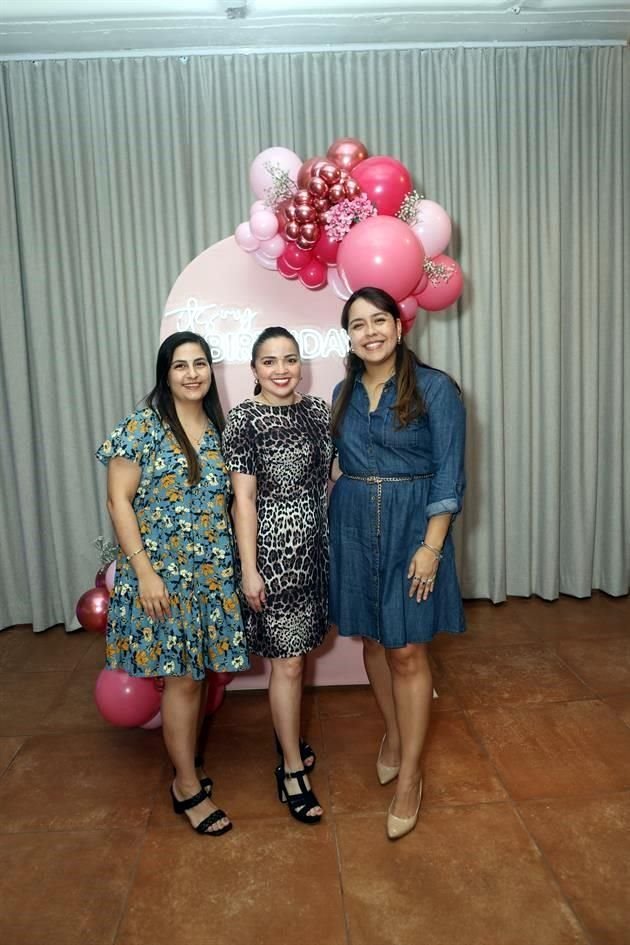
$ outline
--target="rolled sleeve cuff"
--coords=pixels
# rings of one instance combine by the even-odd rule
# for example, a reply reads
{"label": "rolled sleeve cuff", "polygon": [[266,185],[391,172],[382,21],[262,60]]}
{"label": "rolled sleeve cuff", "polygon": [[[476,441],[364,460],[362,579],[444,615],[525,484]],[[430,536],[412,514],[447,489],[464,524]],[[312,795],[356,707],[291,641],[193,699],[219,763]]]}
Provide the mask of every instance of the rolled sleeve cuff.
{"label": "rolled sleeve cuff", "polygon": [[461,509],[461,501],[454,497],[446,498],[429,503],[426,508],[427,519],[437,515],[446,514],[456,515]]}

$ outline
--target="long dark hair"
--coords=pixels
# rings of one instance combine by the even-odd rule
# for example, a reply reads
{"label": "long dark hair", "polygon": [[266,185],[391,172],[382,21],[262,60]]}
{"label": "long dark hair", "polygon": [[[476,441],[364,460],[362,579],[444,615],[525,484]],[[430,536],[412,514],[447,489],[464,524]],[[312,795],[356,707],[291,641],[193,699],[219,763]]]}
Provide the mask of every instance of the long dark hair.
{"label": "long dark hair", "polygon": [[[253,345],[250,364],[253,369],[261,347],[269,339],[278,337],[282,337],[291,341],[295,346],[299,358],[300,355],[299,346],[295,338],[288,329],[281,326],[274,326],[264,329],[256,339]],[[260,394],[261,390],[260,382],[256,381],[254,388],[254,395]]]}
{"label": "long dark hair", "polygon": [[[397,396],[393,406],[399,426],[405,426],[425,413],[425,405],[417,386],[416,375],[416,366],[423,364],[408,347],[402,335],[396,350],[395,371]],[[332,409],[332,434],[337,437],[350,400],[356,378],[362,374],[364,369],[363,361],[350,350],[345,360],[346,374],[337,398]],[[341,321],[342,326],[347,332],[351,307],[358,299],[363,299],[375,306],[378,310],[390,314],[394,320],[400,321],[400,313],[396,302],[386,291],[373,287],[364,287],[354,292],[346,301],[342,310]]]}
{"label": "long dark hair", "polygon": [[[162,342],[157,355],[156,364],[156,384],[146,398],[145,404],[156,412],[162,421],[167,422],[188,463],[188,480],[190,485],[196,485],[200,479],[200,467],[197,453],[187,436],[178,417],[173,397],[168,382],[168,375],[176,349],[183,344],[192,343],[199,345],[210,366],[212,363],[211,351],[205,339],[196,333],[182,330],[171,335]],[[202,407],[220,436],[225,426],[225,420],[218,393],[214,372],[212,372],[210,387],[203,400]]]}

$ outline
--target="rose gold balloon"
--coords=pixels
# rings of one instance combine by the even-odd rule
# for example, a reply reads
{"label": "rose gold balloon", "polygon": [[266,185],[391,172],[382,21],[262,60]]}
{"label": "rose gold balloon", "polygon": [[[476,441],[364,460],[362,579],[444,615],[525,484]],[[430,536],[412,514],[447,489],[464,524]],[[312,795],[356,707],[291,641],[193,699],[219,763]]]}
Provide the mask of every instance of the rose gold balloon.
{"label": "rose gold balloon", "polygon": [[285,232],[285,237],[290,241],[296,241],[300,233],[300,225],[295,221],[291,221],[286,225]]}
{"label": "rose gold balloon", "polygon": [[319,169],[318,176],[325,181],[328,185],[332,185],[338,182],[340,177],[340,170],[333,164],[328,163]]}
{"label": "rose gold balloon", "polygon": [[329,188],[328,197],[331,204],[335,204],[345,198],[344,185],[340,183],[336,183]]}
{"label": "rose gold balloon", "polygon": [[293,221],[295,218],[295,211],[296,209],[294,204],[291,200],[284,209],[284,213],[286,217],[287,221]]}
{"label": "rose gold balloon", "polygon": [[296,207],[300,205],[310,204],[311,200],[311,195],[307,189],[299,189],[294,196],[293,200]]}
{"label": "rose gold balloon", "polygon": [[311,249],[315,241],[308,239],[301,234],[296,241],[297,246],[305,250]]}
{"label": "rose gold balloon", "polygon": [[319,223],[323,226],[328,223],[328,212],[326,211],[324,212],[320,212],[319,217]]}
{"label": "rose gold balloon", "polygon": [[309,205],[301,205],[296,208],[295,215],[295,220],[300,224],[304,224],[312,222],[316,219],[317,214],[315,208]]}
{"label": "rose gold balloon", "polygon": [[315,156],[304,162],[298,172],[297,179],[298,187],[303,188],[307,187],[311,177],[315,176],[317,169],[327,163],[330,163],[325,157]]}
{"label": "rose gold balloon", "polygon": [[300,236],[313,242],[316,242],[320,234],[320,229],[316,222],[310,222],[302,225]]}
{"label": "rose gold balloon", "polygon": [[328,190],[328,186],[322,178],[318,177],[313,177],[310,181],[308,187],[309,192],[316,198],[320,198],[326,195]]}
{"label": "rose gold balloon", "polygon": [[327,155],[328,159],[338,167],[350,172],[355,166],[368,157],[368,151],[364,144],[358,139],[350,137],[336,139],[328,150]]}
{"label": "rose gold balloon", "polygon": [[320,198],[315,198],[312,203],[313,206],[317,212],[321,213],[329,209],[329,201],[327,197],[322,197]]}
{"label": "rose gold balloon", "polygon": [[343,185],[345,194],[349,199],[353,199],[358,196],[361,192],[361,188],[357,181],[351,179],[347,179]]}

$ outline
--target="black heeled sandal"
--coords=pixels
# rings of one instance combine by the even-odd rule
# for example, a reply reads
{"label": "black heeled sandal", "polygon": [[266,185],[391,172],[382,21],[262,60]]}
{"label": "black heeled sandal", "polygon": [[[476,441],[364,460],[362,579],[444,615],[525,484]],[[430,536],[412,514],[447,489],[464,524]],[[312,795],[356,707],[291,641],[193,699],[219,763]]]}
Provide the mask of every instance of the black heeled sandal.
{"label": "black heeled sandal", "polygon": [[[300,737],[299,742],[300,757],[308,773],[314,770],[317,758],[316,754],[312,747],[307,743],[303,737]],[[280,764],[284,767],[284,758],[282,748],[275,730],[274,731],[274,737],[276,750],[280,760]],[[312,758],[312,763],[307,766],[306,763],[309,758]]]}
{"label": "black heeled sandal", "polygon": [[[205,776],[199,779],[200,784],[205,791],[208,798],[211,798],[213,787],[213,781],[209,776]],[[194,765],[197,770],[203,768],[204,760],[202,754],[197,754],[194,759]],[[173,766],[173,774],[176,774],[176,770]]]}
{"label": "black heeled sandal", "polygon": [[[209,828],[222,819],[228,819],[226,814],[222,809],[218,809],[204,819],[196,826],[191,825],[192,829],[204,836],[220,836],[232,829],[233,825],[230,821],[223,827],[216,830],[210,830]],[[174,813],[180,815],[209,799],[206,791],[202,789],[195,795],[191,797],[180,801],[175,796],[172,785],[170,791],[172,799]]]}
{"label": "black heeled sandal", "polygon": [[[321,820],[321,814],[309,815],[311,809],[320,805],[312,790],[306,787],[304,776],[308,776],[308,771],[304,769],[294,772],[286,772],[281,764],[275,769],[275,773],[279,800],[283,803],[287,803],[292,817],[302,823],[307,824],[315,824]],[[288,778],[297,780],[300,788],[300,793],[296,794],[287,793],[285,781]]]}

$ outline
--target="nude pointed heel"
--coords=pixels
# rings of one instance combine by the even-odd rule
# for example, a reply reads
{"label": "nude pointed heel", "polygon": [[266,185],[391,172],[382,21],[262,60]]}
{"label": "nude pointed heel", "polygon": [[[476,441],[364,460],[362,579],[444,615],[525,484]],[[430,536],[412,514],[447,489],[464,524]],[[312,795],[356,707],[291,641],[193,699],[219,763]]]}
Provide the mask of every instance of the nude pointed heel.
{"label": "nude pointed heel", "polygon": [[418,801],[415,813],[411,817],[403,818],[394,815],[391,811],[395,799],[392,799],[388,813],[386,825],[387,835],[390,840],[397,840],[409,833],[415,828],[418,818],[422,798],[423,782],[421,778],[418,789]]}
{"label": "nude pointed heel", "polygon": [[387,736],[384,734],[381,744],[376,764],[377,777],[381,785],[385,785],[391,782],[398,776],[400,768],[400,764],[393,766],[386,765],[381,760],[383,747]]}

